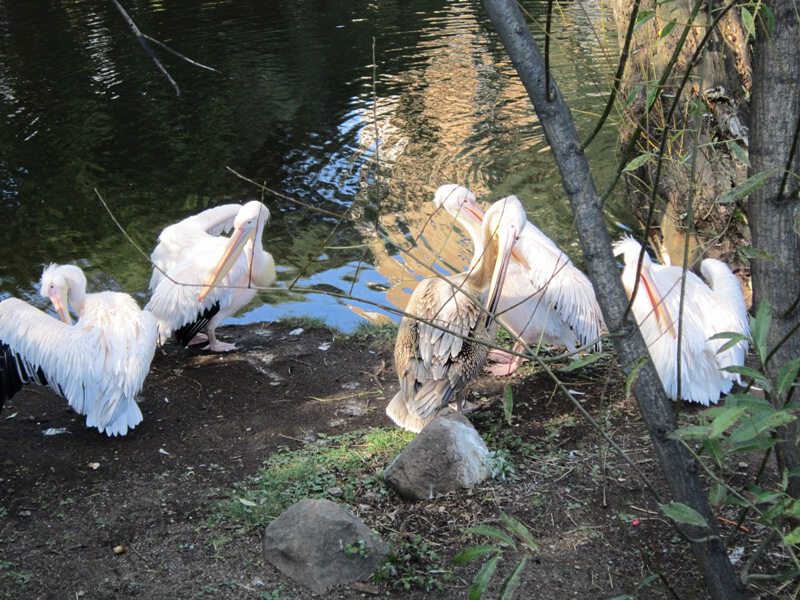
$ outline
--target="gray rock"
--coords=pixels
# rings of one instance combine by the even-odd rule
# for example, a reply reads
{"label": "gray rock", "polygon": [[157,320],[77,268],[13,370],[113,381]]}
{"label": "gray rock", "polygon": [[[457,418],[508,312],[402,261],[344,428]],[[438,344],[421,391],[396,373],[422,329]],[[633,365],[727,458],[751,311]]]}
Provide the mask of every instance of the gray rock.
{"label": "gray rock", "polygon": [[438,495],[459,489],[472,487],[490,477],[489,460],[489,451],[482,439],[469,421],[461,413],[450,413],[438,417],[422,430],[418,435],[385,470],[384,476],[386,483],[405,498],[416,500],[431,499]]}
{"label": "gray rock", "polygon": [[265,558],[288,576],[318,593],[322,593],[331,586],[345,584],[367,578],[384,562],[389,551],[388,546],[369,529],[362,521],[340,506],[328,500],[305,499],[298,502],[286,510],[267,527],[264,535],[263,550]]}

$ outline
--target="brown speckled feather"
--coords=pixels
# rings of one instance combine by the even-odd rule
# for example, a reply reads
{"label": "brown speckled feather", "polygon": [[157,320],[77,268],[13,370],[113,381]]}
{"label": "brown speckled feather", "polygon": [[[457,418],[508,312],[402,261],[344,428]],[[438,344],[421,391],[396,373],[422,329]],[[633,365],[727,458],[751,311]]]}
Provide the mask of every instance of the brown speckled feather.
{"label": "brown speckled feather", "polygon": [[451,277],[450,283],[440,278],[429,278],[419,283],[405,311],[450,331],[445,331],[429,324],[404,316],[399,329],[395,346],[395,366],[400,382],[400,390],[387,408],[387,414],[400,426],[417,432],[434,418],[439,410],[454,400],[466,384],[478,374],[487,357],[488,349],[485,343],[491,338],[485,327],[481,309],[469,295],[455,289],[467,279],[465,273]]}

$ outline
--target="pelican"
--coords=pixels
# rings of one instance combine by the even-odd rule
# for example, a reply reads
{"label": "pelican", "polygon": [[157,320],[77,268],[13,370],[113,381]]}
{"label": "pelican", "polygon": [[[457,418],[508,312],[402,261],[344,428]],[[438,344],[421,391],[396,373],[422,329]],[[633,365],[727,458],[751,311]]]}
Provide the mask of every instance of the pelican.
{"label": "pelican", "polygon": [[[86,416],[86,427],[94,427],[109,436],[124,435],[142,421],[143,417],[135,399],[143,384],[155,352],[157,337],[157,320],[148,312],[142,311],[130,295],[114,292],[86,293],[86,278],[78,266],[50,264],[43,272],[40,291],[42,296],[50,299],[61,321],[19,299],[9,298],[0,302],[0,400],[10,399],[26,383],[46,384],[56,393],[65,398],[76,412]],[[79,317],[73,327],[69,310],[70,304]]]}
{"label": "pelican", "polygon": [[[590,281],[570,260],[551,239],[526,219],[524,228],[514,249],[507,279],[497,307],[498,320],[517,339],[512,350],[517,354],[524,352],[526,347],[544,343],[566,347],[571,352],[598,339],[604,322]],[[483,242],[481,227],[484,215],[473,193],[462,185],[446,184],[437,189],[433,201],[437,208],[443,207],[459,222],[471,237],[476,255],[482,252]],[[499,351],[492,351],[488,359],[496,363],[486,369],[494,375],[507,375],[513,373],[526,359]],[[592,345],[593,350],[601,351],[601,342]]]}
{"label": "pelican", "polygon": [[[680,355],[681,367],[680,398],[705,405],[717,403],[721,394],[729,392],[734,382],[740,383],[739,375],[725,371],[726,366],[743,365],[749,342],[741,340],[731,347],[723,350],[726,339],[708,339],[716,334],[724,332],[735,332],[747,337],[749,333],[745,301],[737,278],[723,262],[711,258],[701,261],[700,270],[707,283],[690,271],[686,273]],[[632,309],[666,393],[673,400],[678,400],[678,375],[677,371],[679,314],[681,290],[682,268],[655,264],[645,252],[643,259],[638,289],[632,301]],[[641,246],[633,237],[627,236],[614,243],[614,254],[623,257],[624,265],[622,276],[623,284],[629,297],[633,294]]]}
{"label": "pelican", "polygon": [[395,366],[401,388],[386,408],[387,415],[400,427],[417,432],[434,419],[439,410],[455,399],[458,410],[462,407],[458,395],[467,383],[478,374],[487,356],[487,344],[493,338],[495,326],[492,318],[505,280],[512,250],[525,222],[525,211],[514,197],[496,202],[487,212],[482,227],[483,252],[475,254],[469,271],[447,278],[433,277],[422,280],[410,298],[406,312],[414,317],[404,316],[399,328],[394,351]]}
{"label": "pelican", "polygon": [[[242,205],[227,205],[209,210],[166,228],[159,238],[159,243],[151,256],[156,267],[151,280],[151,299],[145,308],[158,318],[160,343],[164,343],[174,334],[179,342],[186,345],[192,342],[209,342],[205,349],[215,352],[228,352],[236,349],[236,345],[218,340],[215,335],[215,329],[225,318],[234,314],[255,298],[256,290],[253,286],[270,286],[276,279],[273,257],[262,248],[263,227],[269,218],[269,210],[260,201],[252,201]],[[214,235],[232,227],[233,232],[230,238]],[[160,267],[165,273],[157,272]],[[205,335],[196,336],[204,331]]]}

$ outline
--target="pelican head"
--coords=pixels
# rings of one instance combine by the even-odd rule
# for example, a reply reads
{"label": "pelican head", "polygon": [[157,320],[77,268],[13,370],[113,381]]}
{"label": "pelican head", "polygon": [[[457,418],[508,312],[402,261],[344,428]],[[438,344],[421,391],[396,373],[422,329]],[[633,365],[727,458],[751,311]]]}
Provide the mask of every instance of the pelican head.
{"label": "pelican head", "polygon": [[439,187],[436,192],[433,201],[437,209],[443,208],[460,221],[463,225],[469,229],[474,226],[479,231],[484,216],[483,211],[477,202],[476,196],[466,187],[455,184],[446,184]]}
{"label": "pelican head", "polygon": [[[669,333],[673,338],[677,337],[676,327],[669,312],[664,303],[664,298],[655,282],[653,274],[653,262],[645,250],[641,269],[640,280],[657,322],[662,333]],[[635,283],[634,278],[638,265],[639,258],[642,248],[641,244],[631,236],[627,235],[613,244],[613,252],[615,256],[622,256],[625,266],[625,270],[630,272],[631,281],[626,282],[623,276],[623,281],[628,297],[632,296]]]}
{"label": "pelican head", "polygon": [[259,201],[250,201],[242,206],[234,220],[234,228],[229,242],[216,266],[211,272],[198,296],[198,300],[202,302],[216,285],[224,278],[236,262],[248,242],[252,242],[263,230],[265,223],[269,220],[270,214],[268,208]]}
{"label": "pelican head", "polygon": [[522,232],[527,222],[527,217],[524,209],[517,197],[512,195],[497,201],[491,205],[484,216],[483,225],[483,235],[487,248],[491,247],[496,239],[497,253],[489,289],[486,307],[490,318],[495,312],[502,290],[514,247]]}
{"label": "pelican head", "polygon": [[40,284],[40,294],[51,301],[61,320],[68,324],[72,325],[72,320],[68,311],[69,303],[71,299],[74,307],[79,313],[82,308],[86,286],[86,277],[79,267],[72,265],[59,265],[50,263],[43,271]]}

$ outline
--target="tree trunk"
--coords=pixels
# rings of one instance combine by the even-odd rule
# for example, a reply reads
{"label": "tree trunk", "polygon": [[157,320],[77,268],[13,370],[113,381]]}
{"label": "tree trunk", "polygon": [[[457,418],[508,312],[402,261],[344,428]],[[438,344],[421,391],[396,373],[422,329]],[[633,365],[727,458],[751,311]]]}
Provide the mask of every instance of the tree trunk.
{"label": "tree trunk", "polygon": [[[571,114],[554,82],[550,79],[550,89],[546,90],[544,61],[514,0],[484,0],[485,7],[529,95],[555,159],[576,220],[576,225],[589,272],[609,331],[617,335],[615,343],[623,370],[628,374],[641,356],[649,357],[643,338],[631,314],[626,311],[628,300],[623,288],[606,229],[601,205],[583,148],[577,134]],[[688,533],[695,539],[706,536],[708,541],[696,541],[691,544],[712,597],[721,600],[732,600],[746,597],[727,557],[698,476],[697,467],[681,444],[666,437],[676,426],[674,414],[650,358],[635,379],[634,388],[639,407],[648,428],[665,476],[676,500],[692,507],[704,516],[710,527],[709,531],[692,528]]]}
{"label": "tree trunk", "polygon": [[[754,246],[766,252],[769,258],[751,258],[755,302],[769,301],[773,307],[773,318],[768,340],[768,349],[778,348],[767,365],[767,371],[773,379],[788,361],[800,356],[800,226],[800,201],[798,197],[798,174],[800,170],[800,149],[798,145],[798,124],[800,120],[800,61],[797,56],[800,45],[800,25],[793,0],[774,0],[769,3],[775,16],[775,31],[767,32],[759,27],[755,49],[755,74],[752,98],[753,116],[750,156],[753,174],[774,169],[766,184],[751,194],[747,208]],[[779,468],[791,470],[800,468],[800,452],[798,448],[798,426],[795,422],[777,432],[782,441],[776,448]],[[789,494],[800,499],[800,475],[790,478]],[[779,408],[789,399],[798,404],[796,391],[793,398],[773,397],[772,401]]]}
{"label": "tree trunk", "polygon": [[[650,208],[652,191],[655,186],[655,214],[648,236],[663,262],[683,265],[684,244],[688,235],[690,266],[704,255],[721,259],[733,267],[745,283],[749,278],[748,265],[736,251],[749,240],[747,227],[736,204],[717,204],[719,196],[747,178],[747,165],[736,156],[746,155],[746,141],[735,142],[735,138],[746,137],[747,105],[745,98],[751,87],[751,67],[746,35],[735,10],[727,11],[700,54],[696,53],[713,19],[704,7],[694,12],[698,0],[678,0],[658,3],[654,0],[642,0],[639,17],[648,12],[656,13],[633,33],[627,68],[621,86],[621,99],[628,99],[619,141],[626,147],[638,123],[644,123],[645,132],[625,161],[647,152],[656,156],[627,176],[634,211],[645,225]],[[622,46],[634,4],[629,0],[614,0],[612,3]],[[657,83],[677,48],[676,61],[662,87],[657,88]],[[682,45],[680,39],[686,23],[693,23]],[[678,89],[686,71],[692,74],[683,90]],[[668,122],[667,117],[674,102],[677,106]],[[664,152],[658,152],[666,133]],[[660,171],[657,182],[657,163],[660,159]]]}

